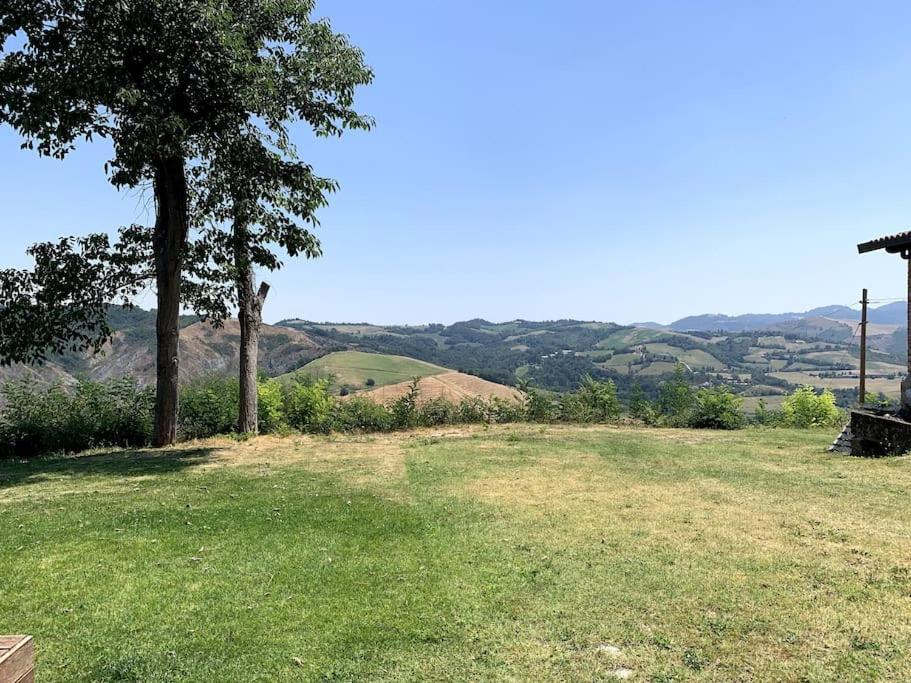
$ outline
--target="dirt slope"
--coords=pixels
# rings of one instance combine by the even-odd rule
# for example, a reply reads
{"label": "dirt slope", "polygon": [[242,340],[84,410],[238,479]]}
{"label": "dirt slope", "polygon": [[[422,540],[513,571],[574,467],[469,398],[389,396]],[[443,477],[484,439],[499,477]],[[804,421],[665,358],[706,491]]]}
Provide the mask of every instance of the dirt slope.
{"label": "dirt slope", "polygon": [[[62,382],[71,384],[76,376],[98,381],[127,376],[134,377],[146,385],[154,383],[155,355],[154,328],[141,334],[116,332],[112,341],[102,353],[92,356],[58,359],[43,366],[29,367],[18,365],[0,368],[0,383],[9,379],[27,378],[38,383]],[[217,329],[208,324],[199,322],[187,326],[180,331],[180,361],[182,382],[205,376],[234,374],[238,371],[239,323],[233,319],[225,322],[222,328]],[[288,328],[263,325],[259,349],[259,366],[267,375],[275,375],[290,371],[333,349],[303,332]]]}

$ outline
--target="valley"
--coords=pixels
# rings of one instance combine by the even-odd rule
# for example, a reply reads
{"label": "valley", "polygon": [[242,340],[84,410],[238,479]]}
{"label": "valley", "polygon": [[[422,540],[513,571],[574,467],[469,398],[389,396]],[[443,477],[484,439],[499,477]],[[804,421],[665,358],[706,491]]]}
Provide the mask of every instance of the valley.
{"label": "valley", "polygon": [[[631,325],[577,320],[489,322],[480,318],[456,323],[411,326],[313,322],[295,318],[263,326],[259,352],[260,371],[267,376],[290,378],[297,373],[329,381],[332,394],[344,395],[391,387],[385,394],[399,395],[413,378],[442,378],[425,384],[428,394],[460,396],[460,384],[471,385],[470,395],[510,395],[511,388],[524,383],[546,392],[574,391],[583,375],[615,381],[621,401],[640,389],[654,399],[661,383],[681,364],[694,386],[726,385],[742,397],[748,413],[760,406],[777,407],[785,395],[802,384],[831,389],[842,406],[856,401],[860,348],[851,308],[824,307],[802,314],[764,314],[734,317],[705,315],[686,318],[666,326],[650,323]],[[80,379],[100,380],[128,376],[147,386],[154,380],[154,312],[111,308],[110,319],[116,335],[102,353],[94,356],[72,354],[56,357],[42,366],[0,367],[0,381],[26,378],[39,383],[72,383]],[[236,374],[239,330],[235,319],[217,328],[186,315],[182,320],[180,358],[185,383],[214,375]],[[895,305],[872,310],[868,349],[867,391],[881,401],[896,399],[906,362],[900,350],[906,331],[897,325]],[[736,329],[743,324],[762,325],[754,330]],[[480,379],[474,384],[464,376]],[[828,312],[839,318],[820,316]]]}

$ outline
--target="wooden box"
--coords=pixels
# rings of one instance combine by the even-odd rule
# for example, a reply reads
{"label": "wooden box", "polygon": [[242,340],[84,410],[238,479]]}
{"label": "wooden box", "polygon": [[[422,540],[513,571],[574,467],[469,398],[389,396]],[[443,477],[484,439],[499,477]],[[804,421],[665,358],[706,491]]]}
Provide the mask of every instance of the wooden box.
{"label": "wooden box", "polygon": [[0,636],[0,683],[34,683],[34,646],[31,636]]}

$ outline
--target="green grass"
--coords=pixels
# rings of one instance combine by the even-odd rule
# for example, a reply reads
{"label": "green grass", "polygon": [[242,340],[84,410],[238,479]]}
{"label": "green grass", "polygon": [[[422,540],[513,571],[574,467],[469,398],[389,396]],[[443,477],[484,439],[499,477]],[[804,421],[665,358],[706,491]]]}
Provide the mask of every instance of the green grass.
{"label": "green grass", "polygon": [[652,353],[671,356],[695,369],[707,368],[714,371],[721,370],[725,368],[724,364],[712,355],[700,349],[693,349],[687,350],[665,343],[651,343],[646,346],[647,350]]}
{"label": "green grass", "polygon": [[[607,680],[622,666],[644,681],[894,681],[911,679],[911,459],[864,460],[825,453],[832,433],[762,430],[721,433],[675,430],[519,426],[446,430],[380,437],[300,438],[203,442],[159,453],[112,453],[0,463],[0,632],[30,632],[37,639],[39,681],[555,680]],[[617,658],[604,651],[603,644],[621,649]]]}
{"label": "green grass", "polygon": [[450,370],[430,363],[402,356],[356,351],[341,351],[332,353],[312,361],[297,371],[316,377],[333,379],[333,388],[344,386],[356,388],[364,388],[367,379],[373,379],[377,387],[407,381],[416,376],[421,377],[439,374]]}

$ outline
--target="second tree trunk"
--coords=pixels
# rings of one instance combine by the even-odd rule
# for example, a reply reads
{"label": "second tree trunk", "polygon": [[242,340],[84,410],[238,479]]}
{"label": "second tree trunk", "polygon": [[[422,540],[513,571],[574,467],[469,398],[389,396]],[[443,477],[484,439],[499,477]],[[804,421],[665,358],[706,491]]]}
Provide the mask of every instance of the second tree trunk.
{"label": "second tree trunk", "polygon": [[237,243],[235,254],[235,266],[237,270],[238,315],[240,328],[239,395],[238,432],[243,433],[258,433],[258,349],[259,335],[262,322],[262,308],[270,286],[262,282],[259,291],[255,292],[255,280],[253,270],[248,259],[243,251],[242,229],[235,228]]}

